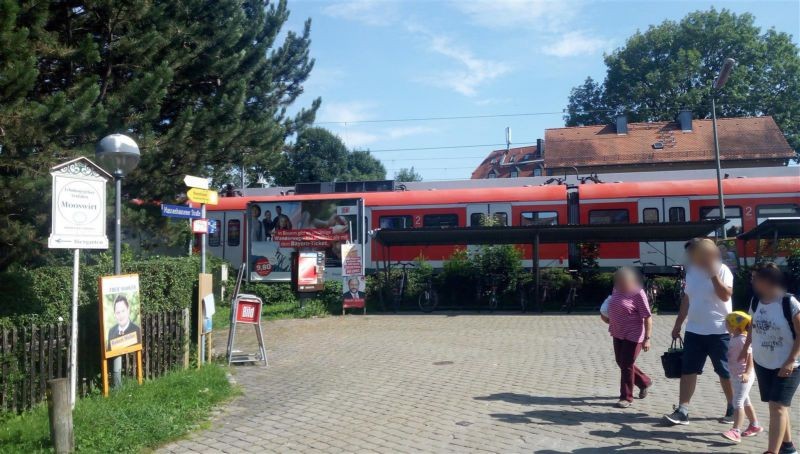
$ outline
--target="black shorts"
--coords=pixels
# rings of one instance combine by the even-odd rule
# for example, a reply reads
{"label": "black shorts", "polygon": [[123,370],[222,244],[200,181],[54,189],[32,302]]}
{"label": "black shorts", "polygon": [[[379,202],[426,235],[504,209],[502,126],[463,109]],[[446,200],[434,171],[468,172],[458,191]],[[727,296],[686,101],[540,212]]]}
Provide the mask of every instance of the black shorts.
{"label": "black shorts", "polygon": [[778,377],[779,369],[768,369],[763,367],[756,363],[755,368],[761,400],[764,402],[776,402],[786,407],[790,407],[794,395],[800,384],[800,369],[794,369],[792,373],[789,377]]}
{"label": "black shorts", "polygon": [[707,359],[710,358],[715,372],[723,379],[730,379],[730,374],[727,359],[727,354],[730,334],[721,334],[701,335],[687,331],[684,335],[684,348],[682,358],[682,375],[695,374],[702,374],[704,365]]}

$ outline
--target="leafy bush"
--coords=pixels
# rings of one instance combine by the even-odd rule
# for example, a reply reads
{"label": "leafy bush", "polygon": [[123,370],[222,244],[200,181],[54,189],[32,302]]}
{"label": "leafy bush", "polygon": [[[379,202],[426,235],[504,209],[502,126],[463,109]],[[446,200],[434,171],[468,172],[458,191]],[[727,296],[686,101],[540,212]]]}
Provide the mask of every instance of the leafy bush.
{"label": "leafy bush", "polygon": [[[55,266],[30,269],[20,269],[0,273],[0,292],[4,297],[4,302],[0,307],[0,324],[51,323],[58,321],[59,317],[69,321],[72,298],[72,267]],[[188,307],[193,304],[199,269],[199,257],[156,257],[144,260],[123,262],[123,273],[139,273],[143,313],[151,313]],[[105,260],[93,265],[81,265],[80,272],[79,305],[82,317],[96,318],[98,299],[98,282],[100,277],[113,274],[113,265]],[[212,260],[209,269],[214,270],[221,262]]]}

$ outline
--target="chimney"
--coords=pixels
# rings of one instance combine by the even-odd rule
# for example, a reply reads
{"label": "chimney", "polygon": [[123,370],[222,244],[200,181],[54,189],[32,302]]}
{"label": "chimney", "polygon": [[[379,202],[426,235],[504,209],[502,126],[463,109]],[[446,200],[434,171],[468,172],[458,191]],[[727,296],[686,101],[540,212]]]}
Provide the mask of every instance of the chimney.
{"label": "chimney", "polygon": [[678,122],[683,133],[684,132],[690,132],[693,130],[692,123],[692,112],[687,109],[682,109],[678,114]]}
{"label": "chimney", "polygon": [[537,139],[536,142],[536,150],[537,158],[542,158],[544,153],[544,140],[542,139]]}
{"label": "chimney", "polygon": [[628,128],[627,119],[625,115],[618,115],[616,118],[616,131],[618,135],[626,135],[628,132]]}

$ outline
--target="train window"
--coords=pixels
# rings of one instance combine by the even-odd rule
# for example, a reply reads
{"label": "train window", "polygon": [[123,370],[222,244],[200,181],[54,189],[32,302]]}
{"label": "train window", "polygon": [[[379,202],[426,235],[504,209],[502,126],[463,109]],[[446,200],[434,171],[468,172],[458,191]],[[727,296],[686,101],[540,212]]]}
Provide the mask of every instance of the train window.
{"label": "train window", "polygon": [[229,220],[227,224],[227,246],[239,246],[240,242],[241,230],[241,224],[240,220]]}
{"label": "train window", "polygon": [[627,209],[605,209],[601,210],[591,210],[589,213],[589,224],[626,224],[630,222],[629,217],[629,213]]}
{"label": "train window", "polygon": [[670,207],[668,211],[668,222],[686,222],[686,215],[684,207]]}
{"label": "train window", "polygon": [[558,213],[555,211],[540,211],[538,212],[522,212],[521,214],[520,225],[524,226],[541,225],[558,225]]}
{"label": "train window", "polygon": [[800,217],[800,206],[793,204],[772,204],[770,205],[761,205],[757,207],[757,223],[759,224],[769,218]]}
{"label": "train window", "polygon": [[[742,211],[741,207],[735,206],[725,206],[725,215],[727,222],[724,227],[726,230],[728,237],[734,237],[742,232]],[[700,219],[718,219],[721,217],[719,208],[715,206],[710,207],[700,207]]]}
{"label": "train window", "polygon": [[508,214],[504,212],[496,212],[492,215],[496,223],[496,225],[501,226],[508,226]]}
{"label": "train window", "polygon": [[209,232],[214,231],[214,233],[208,233],[208,247],[219,247],[221,242],[221,231],[220,227],[221,221],[212,219],[209,222]]}
{"label": "train window", "polygon": [[470,216],[470,226],[482,226],[484,223],[483,219],[484,219],[485,214],[481,213],[472,213]]}
{"label": "train window", "polygon": [[409,228],[413,227],[413,220],[411,215],[400,215],[396,216],[380,216],[379,221],[380,228]]}
{"label": "train window", "polygon": [[659,218],[659,209],[650,207],[652,208],[645,208],[643,212],[642,223],[659,223],[660,219]]}
{"label": "train window", "polygon": [[458,216],[455,214],[432,214],[428,215],[423,215],[423,227],[458,227]]}

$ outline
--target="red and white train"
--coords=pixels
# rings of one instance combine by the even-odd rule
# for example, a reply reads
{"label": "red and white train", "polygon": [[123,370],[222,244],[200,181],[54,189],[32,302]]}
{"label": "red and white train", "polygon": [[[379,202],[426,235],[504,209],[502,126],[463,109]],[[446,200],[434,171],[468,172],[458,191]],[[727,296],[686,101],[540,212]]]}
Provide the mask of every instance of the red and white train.
{"label": "red and white train", "polygon": [[[238,267],[248,256],[248,232],[252,232],[246,213],[249,205],[255,203],[284,204],[313,201],[359,199],[363,204],[364,225],[369,229],[396,227],[477,226],[482,215],[491,215],[507,225],[554,224],[576,224],[639,223],[692,221],[719,217],[716,182],[711,171],[703,171],[704,179],[679,179],[698,175],[697,170],[679,173],[668,172],[653,174],[666,181],[609,182],[568,185],[543,185],[524,179],[497,181],[485,180],[463,181],[460,188],[448,188],[458,184],[412,183],[404,190],[353,193],[256,195],[221,198],[218,205],[208,207],[208,218],[218,226],[218,233],[209,238],[209,251]],[[738,173],[725,169],[734,176],[723,181],[728,232],[737,234],[751,229],[767,218],[800,216],[800,167],[770,169],[771,176],[741,177],[749,172],[744,168]],[[606,267],[632,265],[636,260],[668,267],[682,260],[683,249],[680,243],[634,243],[602,243],[599,250],[599,266]],[[422,256],[435,267],[441,266],[458,246],[405,247],[391,248],[391,260],[409,261]],[[541,266],[567,266],[568,246],[559,244],[541,246]],[[385,249],[366,236],[365,263],[368,270],[377,268],[384,259]],[[752,260],[755,255],[755,245],[737,244],[737,255]],[[532,251],[530,245],[521,245],[525,252],[525,266],[531,266]]]}

